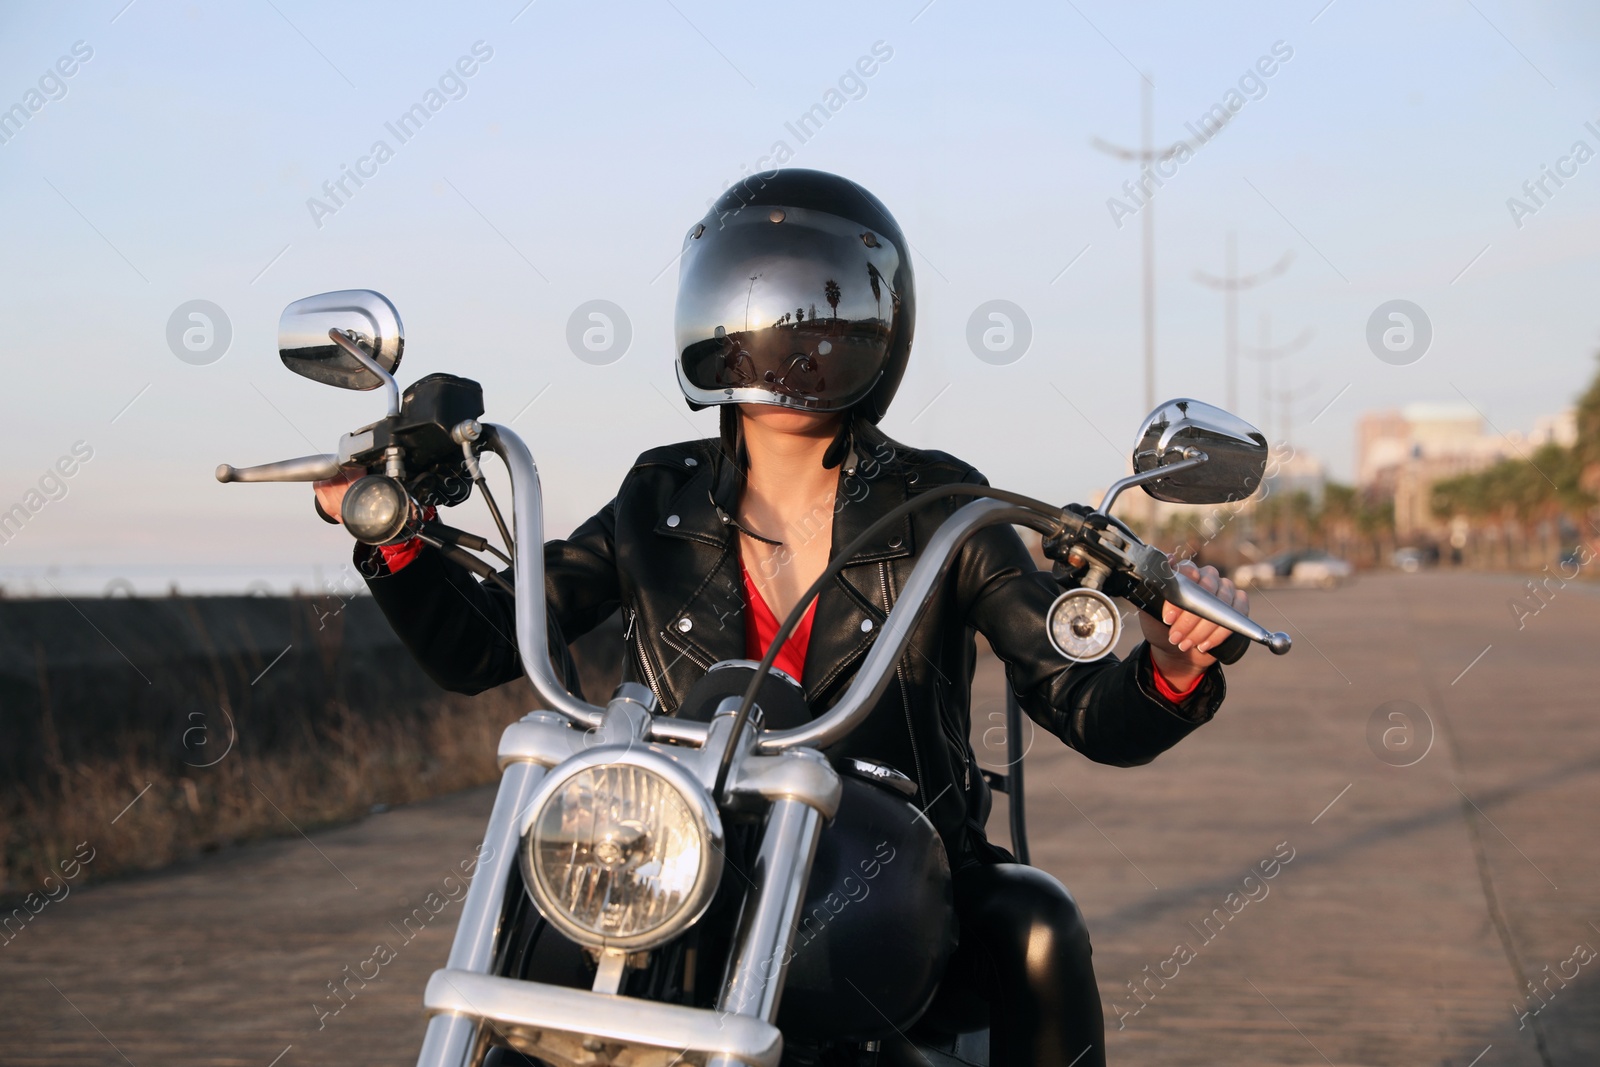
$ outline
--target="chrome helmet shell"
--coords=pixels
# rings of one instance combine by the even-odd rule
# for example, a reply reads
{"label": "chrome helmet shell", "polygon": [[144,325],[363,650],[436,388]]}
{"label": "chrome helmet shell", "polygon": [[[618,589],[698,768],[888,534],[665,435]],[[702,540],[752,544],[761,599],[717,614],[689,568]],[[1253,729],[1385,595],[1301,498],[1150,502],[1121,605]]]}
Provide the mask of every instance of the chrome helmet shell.
{"label": "chrome helmet shell", "polygon": [[675,316],[678,381],[691,408],[749,402],[819,412],[855,411],[875,424],[886,412],[906,369],[913,333],[916,294],[908,246],[895,219],[878,199],[856,183],[826,172],[786,168],[752,175],[727,190],[685,237]]}

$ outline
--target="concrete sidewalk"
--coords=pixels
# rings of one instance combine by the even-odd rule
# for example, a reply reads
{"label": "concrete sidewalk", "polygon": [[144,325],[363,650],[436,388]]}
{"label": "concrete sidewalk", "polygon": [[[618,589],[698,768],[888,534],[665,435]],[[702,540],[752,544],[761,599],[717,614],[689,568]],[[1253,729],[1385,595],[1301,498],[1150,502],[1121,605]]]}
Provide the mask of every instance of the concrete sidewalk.
{"label": "concrete sidewalk", "polygon": [[[1520,632],[1508,604],[1522,580],[1495,575],[1369,576],[1345,591],[1256,593],[1253,615],[1296,636],[1296,650],[1281,660],[1256,649],[1228,674],[1232,695],[1218,719],[1147,768],[1094,766],[1039,731],[1027,759],[1034,860],[1071,886],[1090,918],[1114,1064],[1590,1065],[1600,1061],[1600,961],[1579,948],[1599,947],[1600,736],[1594,646],[1600,635],[1600,599],[1577,587],[1557,592]],[[478,790],[384,814],[350,827],[236,849],[163,873],[71,893],[0,949],[0,1063],[17,1065],[410,1063],[421,1037],[420,989],[445,956],[457,911],[452,903],[408,941],[401,924],[476,845],[493,792]],[[1000,763],[999,666],[989,660],[980,673],[973,732],[986,763]],[[341,1008],[328,988],[364,967],[382,942],[396,955]],[[1004,841],[1003,797],[990,827]]]}
{"label": "concrete sidewalk", "polygon": [[[1578,590],[1559,594],[1519,632],[1507,600],[1521,592],[1521,580],[1503,576],[1424,574],[1368,576],[1344,591],[1256,592],[1251,613],[1296,637],[1294,652],[1279,660],[1254,649],[1228,676],[1232,695],[1217,719],[1147,768],[1121,769],[1089,765],[1042,734],[1030,759],[1029,815],[1037,831],[1033,859],[1071,885],[1090,916],[1113,1062],[1169,1065],[1292,1064],[1586,1065],[1600,1063],[1600,960],[1575,947],[1600,945],[1600,869],[1594,852],[1600,813],[1600,734],[1594,646],[1600,635],[1600,602]],[[1253,866],[1290,848],[1294,856],[1271,880],[1244,881]]]}

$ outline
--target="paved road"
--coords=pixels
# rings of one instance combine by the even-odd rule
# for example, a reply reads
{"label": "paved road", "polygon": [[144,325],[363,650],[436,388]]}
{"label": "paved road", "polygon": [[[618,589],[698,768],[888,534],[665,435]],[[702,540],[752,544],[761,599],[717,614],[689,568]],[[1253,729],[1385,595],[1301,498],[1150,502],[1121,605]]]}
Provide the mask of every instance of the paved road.
{"label": "paved road", "polygon": [[[1296,635],[1296,651],[1279,661],[1257,650],[1229,673],[1234,694],[1220,718],[1148,768],[1094,766],[1040,735],[1029,756],[1035,861],[1071,885],[1091,918],[1114,1064],[1591,1065],[1600,1057],[1600,881],[1600,751],[1594,646],[1600,634],[1600,600],[1589,587],[1558,590],[1520,632],[1508,603],[1522,582],[1498,575],[1373,576],[1341,592],[1269,592],[1257,598],[1255,615]],[[323,833],[241,848],[172,871],[72,893],[0,950],[0,1063],[13,1064],[248,1065],[410,1063],[420,1032],[419,990],[447,951],[454,905],[407,941],[397,928],[429,891],[448,893],[450,868],[470,854],[492,794],[479,789]],[[336,1016],[327,985],[363,965],[381,941],[397,954]],[[985,665],[974,736],[984,740],[999,673]],[[1380,706],[1411,721],[1385,719],[1369,744],[1369,721]]]}

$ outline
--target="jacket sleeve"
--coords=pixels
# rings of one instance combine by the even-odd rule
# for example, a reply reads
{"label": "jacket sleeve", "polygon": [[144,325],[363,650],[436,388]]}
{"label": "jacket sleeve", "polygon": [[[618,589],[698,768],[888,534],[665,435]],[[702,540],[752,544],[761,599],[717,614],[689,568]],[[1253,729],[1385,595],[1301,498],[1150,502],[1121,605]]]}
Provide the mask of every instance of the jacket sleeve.
{"label": "jacket sleeve", "polygon": [[1055,580],[1037,567],[1014,529],[1008,526],[983,530],[966,545],[957,561],[957,588],[971,623],[984,636],[1006,666],[1008,682],[1030,718],[1097,763],[1127,766],[1146,764],[1213,717],[1226,692],[1220,664],[1210,667],[1193,693],[1179,705],[1161,696],[1154,683],[1154,667],[1146,644],[1140,643],[1125,661],[1110,656],[1090,664],[1073,663],[1060,655],[1049,641],[1045,627],[1046,612],[1062,589]]}
{"label": "jacket sleeve", "polygon": [[[381,610],[406,648],[440,687],[471,695],[521,677],[523,670],[517,646],[514,597],[492,584],[482,582],[429,546],[398,573],[388,573],[376,551],[358,548],[356,562]],[[551,654],[569,689],[577,693],[577,676],[566,643],[596,627],[616,609],[620,598],[614,551],[614,500],[565,539],[547,542],[544,547]],[[501,577],[513,581],[509,569]]]}

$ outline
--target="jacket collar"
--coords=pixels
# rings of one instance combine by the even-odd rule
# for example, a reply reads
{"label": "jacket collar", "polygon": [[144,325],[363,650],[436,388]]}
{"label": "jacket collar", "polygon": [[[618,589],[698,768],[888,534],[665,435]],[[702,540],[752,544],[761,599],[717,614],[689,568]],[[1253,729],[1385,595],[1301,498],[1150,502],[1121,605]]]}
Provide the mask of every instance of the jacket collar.
{"label": "jacket collar", "polygon": [[[706,667],[716,661],[745,657],[743,590],[736,530],[725,517],[736,513],[742,475],[732,464],[721,462],[717,441],[707,441],[697,455],[692,474],[671,498],[654,531],[661,536],[699,542],[707,547],[704,569],[686,577],[692,592],[673,618],[690,622],[687,630],[670,623],[665,636],[669,644]],[[851,556],[843,571],[819,593],[802,682],[814,702],[841,680],[875,640],[898,588],[891,588],[889,562],[914,554],[913,526],[908,516],[879,532]],[[861,434],[840,471],[833,519],[830,559],[908,497],[908,480],[916,478],[892,442],[874,430]]]}
{"label": "jacket collar", "polygon": [[[861,434],[840,472],[833,515],[830,561],[874,523],[908,498],[907,469],[890,441],[874,430]],[[737,511],[743,473],[720,457],[717,442],[708,440],[696,460],[691,476],[672,497],[654,532],[662,536],[692,540],[720,549],[735,535],[730,519]],[[908,515],[879,533],[853,555],[846,567],[855,567],[910,556],[914,551],[912,524]]]}

